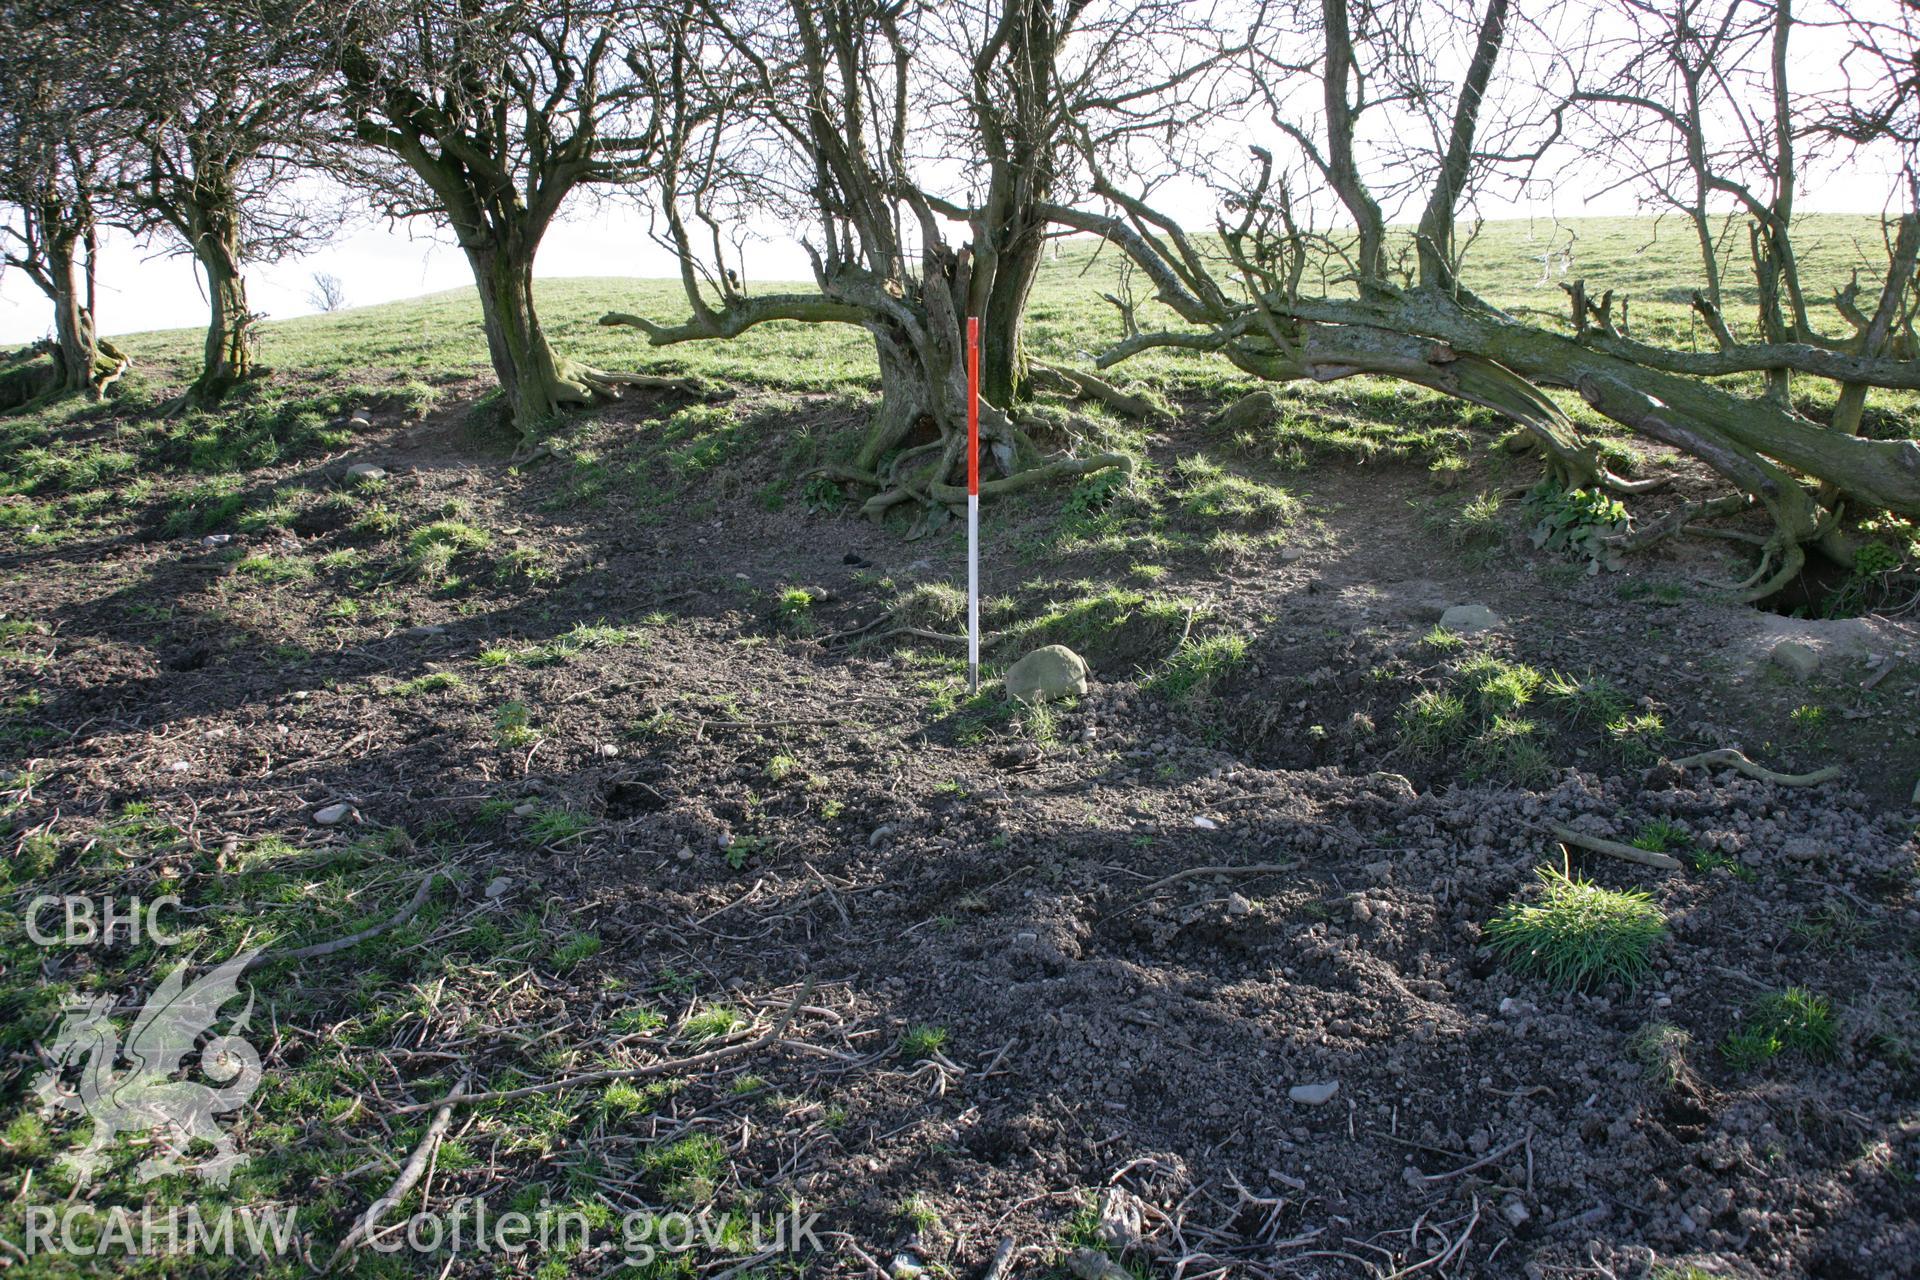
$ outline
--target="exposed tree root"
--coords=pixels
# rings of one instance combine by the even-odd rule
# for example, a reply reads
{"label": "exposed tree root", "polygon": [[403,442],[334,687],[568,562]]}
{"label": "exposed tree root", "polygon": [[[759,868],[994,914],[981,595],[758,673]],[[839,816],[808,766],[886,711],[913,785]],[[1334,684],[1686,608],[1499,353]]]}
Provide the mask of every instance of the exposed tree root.
{"label": "exposed tree root", "polygon": [[[1084,458],[1065,458],[1038,465],[994,481],[981,481],[980,492],[982,497],[1006,495],[1068,476],[1085,476],[1114,468],[1131,475],[1135,466],[1134,459],[1129,455],[1117,453],[1105,453]],[[949,503],[963,503],[968,495],[964,486],[938,483],[931,486],[932,496],[939,501]]]}
{"label": "exposed tree root", "polygon": [[589,398],[600,397],[617,399],[624,388],[673,391],[703,399],[719,399],[731,394],[727,389],[695,376],[658,375],[624,371],[605,371],[587,366],[569,363],[563,371],[570,384],[580,389]]}
{"label": "exposed tree root", "polygon": [[1805,774],[1787,774],[1778,772],[1756,763],[1736,749],[1715,749],[1672,761],[1673,767],[1729,768],[1748,777],[1782,786],[1797,787],[1814,786],[1837,779],[1843,774],[1840,766],[1830,766]]}
{"label": "exposed tree root", "polygon": [[1172,414],[1165,406],[1147,394],[1127,391],[1095,375],[1038,361],[1030,361],[1034,384],[1047,389],[1061,391],[1074,397],[1098,401],[1126,416],[1143,420],[1163,420],[1171,418]]}

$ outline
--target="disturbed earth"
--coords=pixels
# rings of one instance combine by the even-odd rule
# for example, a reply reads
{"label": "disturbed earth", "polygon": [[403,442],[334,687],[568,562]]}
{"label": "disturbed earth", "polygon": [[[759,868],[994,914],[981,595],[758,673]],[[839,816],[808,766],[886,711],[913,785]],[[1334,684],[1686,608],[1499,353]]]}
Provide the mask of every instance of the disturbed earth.
{"label": "disturbed earth", "polygon": [[[1577,1276],[1885,1277],[1920,1274],[1920,927],[1913,792],[1920,768],[1920,632],[1911,615],[1815,622],[1704,600],[1678,547],[1618,574],[1573,574],[1527,544],[1524,520],[1469,557],[1421,514],[1469,495],[1412,464],[1323,460],[1282,480],[1303,509],[1253,540],[1163,555],[1164,579],[1134,572],[1146,553],[1101,540],[1128,512],[1077,541],[1054,539],[1057,501],[995,517],[985,553],[993,665],[1052,640],[1083,652],[1094,674],[1087,697],[1036,715],[965,695],[949,592],[965,566],[950,533],[915,541],[798,500],[755,501],[783,480],[776,441],[731,455],[721,477],[652,503],[594,479],[566,449],[517,467],[464,434],[453,411],[418,419],[389,408],[350,449],[249,476],[250,494],[292,493],[284,521],[169,533],[135,510],[122,531],[8,553],[6,798],[16,856],[46,859],[8,904],[40,885],[159,892],[292,945],[388,919],[432,870],[428,912],[378,942],[265,970],[255,985],[274,1018],[269,1077],[327,1069],[334,1124],[277,1127],[273,1090],[233,1127],[279,1201],[327,1208],[303,1225],[320,1260],[416,1149],[423,1115],[453,1084],[497,1090],[738,1046],[632,1103],[594,1081],[545,1094],[546,1111],[468,1105],[448,1132],[463,1148],[408,1205],[537,1188],[622,1209],[664,1203],[817,1210],[821,1249],[796,1261],[821,1275],[1000,1275]],[[1570,994],[1501,963],[1482,929],[1547,866],[1651,895],[1667,922],[1645,982]],[[1650,728],[1627,733],[1541,707],[1546,759],[1504,771],[1460,741],[1417,746],[1401,728],[1411,698],[1447,687],[1470,655],[1607,683]],[[1834,1049],[1739,1065],[1722,1049],[1760,998],[1793,986],[1832,1002]],[[395,566],[435,519],[485,530],[436,580]],[[1839,765],[1839,780],[1797,787],[1670,761],[1728,745],[1786,773]],[[22,1100],[56,1009],[26,1002],[4,1096]],[[341,898],[275,897],[246,879],[268,860],[328,873]],[[1671,849],[1686,865],[1669,872],[1562,843],[1553,827]],[[1164,678],[1172,654],[1222,637],[1245,643],[1195,685]],[[417,1274],[530,1274],[543,1260],[432,1256]],[[693,1136],[717,1153],[691,1184],[648,1155]],[[1433,635],[1444,610],[1482,604],[1499,624],[1466,637]],[[783,1264],[740,1249],[692,1259],[701,1276]],[[620,1251],[596,1241],[553,1274],[612,1274]],[[1174,427],[1151,443],[1165,469],[1205,442]],[[630,432],[674,409],[627,407],[601,425]],[[124,976],[120,961],[79,954],[53,968]],[[50,1154],[14,1140],[13,1161],[55,1180]],[[1819,659],[1801,676],[1771,656],[1787,640]],[[730,1017],[705,1041],[682,1033],[698,1010]]]}

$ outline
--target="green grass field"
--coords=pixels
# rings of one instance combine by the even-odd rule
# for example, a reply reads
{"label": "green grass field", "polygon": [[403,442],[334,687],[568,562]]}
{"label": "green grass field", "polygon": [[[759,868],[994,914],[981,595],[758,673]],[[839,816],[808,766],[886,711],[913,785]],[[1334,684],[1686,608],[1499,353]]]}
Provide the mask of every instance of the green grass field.
{"label": "green grass field", "polygon": [[[1674,219],[1581,219],[1496,222],[1486,225],[1470,247],[1467,279],[1479,293],[1502,306],[1566,323],[1567,300],[1559,285],[1583,277],[1594,297],[1609,287],[1629,300],[1641,334],[1681,344],[1708,336],[1690,322],[1688,300],[1702,278],[1689,227]],[[598,316],[619,309],[666,321],[681,318],[686,308],[676,280],[541,279],[537,294],[550,337],[565,353],[603,367],[689,372],[771,388],[820,391],[864,384],[874,377],[871,341],[851,326],[772,323],[733,341],[650,348],[634,329],[599,327]],[[261,329],[261,360],[284,373],[351,383],[417,380],[432,384],[484,375],[489,369],[476,298],[471,290],[459,289],[402,302],[269,323]],[[1083,364],[1119,336],[1118,315],[1099,297],[1119,284],[1121,254],[1075,238],[1043,270],[1028,317],[1032,349],[1042,359]],[[1884,263],[1878,218],[1833,215],[1808,218],[1801,237],[1803,278],[1814,299],[1827,299],[1859,270],[1863,288],[1871,288]],[[150,372],[185,381],[200,354],[198,329],[126,334],[120,342]],[[1151,353],[1124,366],[1125,376],[1208,383],[1233,374],[1219,360]],[[1752,278],[1739,270],[1745,232],[1738,225],[1728,238],[1726,306],[1735,329],[1751,328]],[[1542,253],[1565,248],[1573,232],[1573,270],[1543,273]],[[1829,302],[1816,308],[1816,321],[1839,333]],[[1143,323],[1174,318],[1156,304],[1141,309]]]}

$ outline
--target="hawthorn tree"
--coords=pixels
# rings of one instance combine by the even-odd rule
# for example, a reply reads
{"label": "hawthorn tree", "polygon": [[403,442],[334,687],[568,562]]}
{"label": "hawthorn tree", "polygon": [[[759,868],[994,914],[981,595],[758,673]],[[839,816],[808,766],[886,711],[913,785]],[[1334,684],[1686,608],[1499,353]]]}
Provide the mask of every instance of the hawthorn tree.
{"label": "hawthorn tree", "polygon": [[320,77],[291,56],[314,12],[299,0],[149,0],[122,15],[122,51],[95,71],[105,80],[100,94],[114,102],[115,174],[110,190],[117,218],[138,234],[161,237],[195,260],[203,279],[210,310],[201,371],[186,394],[191,403],[215,403],[237,382],[254,373],[254,315],[248,301],[244,267],[305,251],[328,233],[335,221],[310,174],[323,106]]}
{"label": "hawthorn tree", "polygon": [[87,94],[94,82],[86,72],[95,48],[69,6],[8,1],[0,6],[0,21],[12,35],[0,55],[0,262],[23,273],[52,303],[54,366],[50,380],[34,379],[29,395],[81,391],[97,394],[126,368],[126,362],[112,346],[98,339],[94,316],[98,202],[102,180],[101,112]]}
{"label": "hawthorn tree", "polygon": [[[985,495],[1130,463],[1123,455],[1043,448],[1045,423],[1017,407],[1037,383],[1143,414],[1154,406],[1091,375],[1033,364],[1024,351],[1024,314],[1051,232],[1042,209],[1077,192],[1082,154],[1103,155],[1147,134],[1169,135],[1220,106],[1205,84],[1246,32],[1225,32],[1174,0],[979,0],[951,5],[921,5],[891,0],[762,0],[724,5],[704,1],[649,69],[665,135],[657,178],[662,238],[678,257],[690,315],[678,324],[615,312],[601,322],[637,327],[653,345],[732,337],[771,320],[853,324],[874,336],[881,403],[856,454],[832,474],[872,493],[865,510],[876,517],[899,504],[917,504],[937,520],[964,497],[965,319],[984,316],[982,434],[1002,475],[982,485]],[[812,263],[815,289],[804,293],[754,293],[746,286],[739,225],[756,218],[795,227]],[[956,245],[956,224],[971,237]]]}
{"label": "hawthorn tree", "polygon": [[[1254,74],[1278,136],[1292,146],[1290,159],[1262,152],[1210,241],[1190,235],[1174,220],[1103,175],[1104,209],[1054,208],[1058,222],[1111,237],[1149,276],[1177,322],[1157,331],[1130,331],[1097,361],[1106,368],[1153,346],[1213,351],[1267,381],[1389,375],[1499,410],[1522,424],[1546,453],[1556,486],[1638,487],[1613,474],[1548,389],[1569,389],[1593,412],[1706,463],[1732,490],[1622,541],[1622,548],[1696,529],[1754,543],[1757,564],[1732,590],[1758,600],[1794,577],[1815,545],[1851,561],[1841,522],[1849,512],[1920,516],[1920,441],[1860,435],[1861,408],[1870,389],[1920,389],[1913,329],[1920,222],[1913,201],[1911,142],[1896,135],[1907,98],[1869,71],[1907,77],[1899,58],[1862,59],[1857,79],[1804,91],[1790,83],[1795,42],[1808,34],[1786,0],[1686,0],[1678,17],[1635,0],[1595,0],[1613,44],[1607,60],[1625,68],[1617,81],[1589,83],[1562,48],[1548,63],[1557,83],[1512,68],[1533,66],[1511,46],[1518,17],[1510,0],[1485,0],[1473,14],[1410,1],[1318,0],[1303,7]],[[1700,219],[1714,200],[1742,226],[1754,316],[1742,323],[1704,290],[1691,304],[1711,335],[1708,349],[1634,328],[1626,297],[1573,280],[1563,324],[1503,311],[1472,292],[1469,238],[1455,234],[1459,210],[1480,182],[1566,161],[1562,181],[1611,157],[1611,176],[1660,206],[1681,205],[1698,236],[1710,290],[1718,239]],[[1842,329],[1817,324],[1796,253],[1792,201],[1811,139],[1845,137],[1855,146],[1884,145],[1907,167],[1907,206],[1884,220],[1886,260],[1878,281],[1831,281]],[[1350,228],[1314,231],[1301,214],[1314,185],[1331,189]],[[1765,531],[1708,525],[1752,509],[1769,517]],[[1420,213],[1411,237],[1391,232],[1388,209]],[[1342,287],[1310,289],[1313,279],[1344,281]]]}
{"label": "hawthorn tree", "polygon": [[478,288],[491,360],[513,423],[529,436],[563,406],[585,404],[624,385],[666,385],[699,390],[690,380],[604,372],[567,359],[553,350],[537,316],[532,279],[538,247],[572,194],[584,186],[630,183],[645,175],[661,134],[645,78],[632,69],[659,37],[661,14],[647,4],[620,0],[418,0],[375,7],[337,0],[323,24],[324,57],[333,74],[334,106],[356,151],[345,163],[392,217],[427,216],[450,229],[468,261]]}

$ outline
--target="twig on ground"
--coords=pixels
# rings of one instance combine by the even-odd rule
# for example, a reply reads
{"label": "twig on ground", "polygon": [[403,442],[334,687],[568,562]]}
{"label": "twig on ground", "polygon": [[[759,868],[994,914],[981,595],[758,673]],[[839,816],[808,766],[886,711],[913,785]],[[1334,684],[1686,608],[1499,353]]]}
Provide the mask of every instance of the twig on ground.
{"label": "twig on ground", "polygon": [[282,961],[295,961],[320,957],[343,951],[401,926],[408,922],[425,904],[435,880],[441,874],[438,870],[427,873],[409,903],[389,919],[338,939],[284,951],[263,952],[246,965],[246,973],[265,964]]}
{"label": "twig on ground", "polygon": [[1524,1145],[1528,1135],[1524,1135],[1492,1151],[1470,1163],[1450,1171],[1437,1174],[1419,1174],[1422,1182],[1431,1183],[1447,1180],[1474,1171],[1494,1162]]}
{"label": "twig on ground", "polygon": [[1563,824],[1550,823],[1549,828],[1560,841],[1594,852],[1665,870],[1682,870],[1684,864],[1667,854],[1640,849],[1634,846],[1585,834]]}
{"label": "twig on ground", "polygon": [[368,1239],[386,1213],[402,1200],[424,1173],[450,1125],[456,1103],[462,1101],[467,1080],[464,1076],[438,1105],[436,1112],[421,1140],[386,1192],[373,1202],[336,1248],[326,1265],[327,1271],[349,1251]]}
{"label": "twig on ground", "polygon": [[981,1280],[1003,1280],[1015,1253],[1015,1239],[1009,1236],[1002,1239],[995,1251],[987,1268]]}

